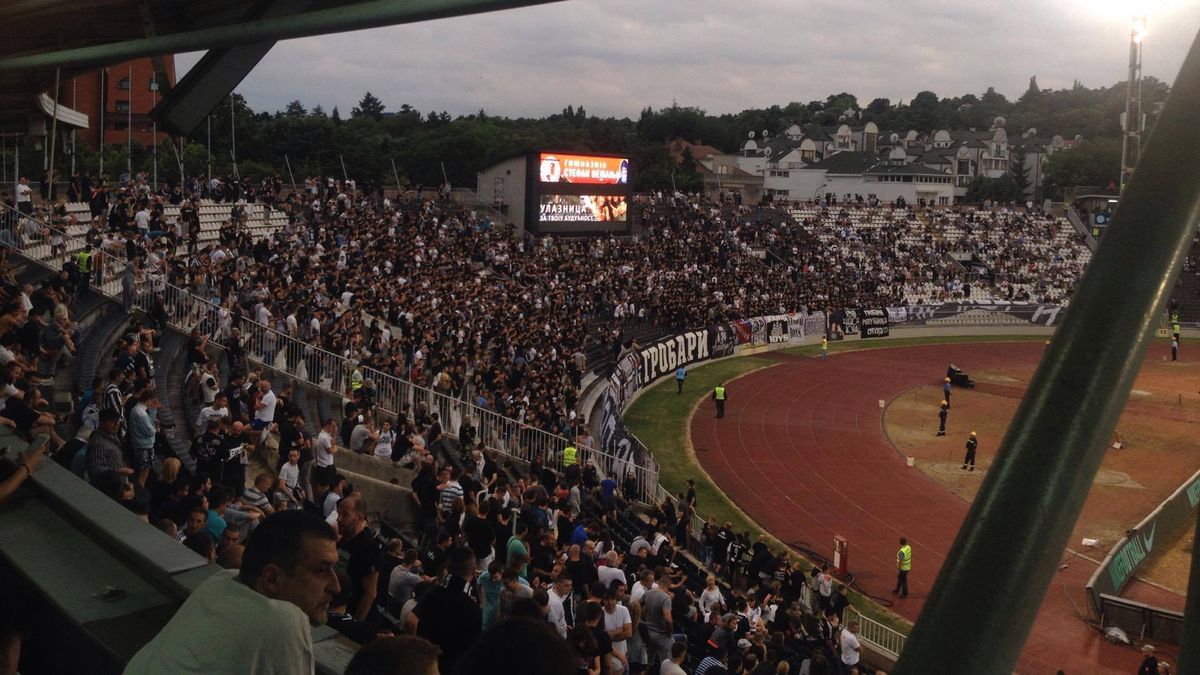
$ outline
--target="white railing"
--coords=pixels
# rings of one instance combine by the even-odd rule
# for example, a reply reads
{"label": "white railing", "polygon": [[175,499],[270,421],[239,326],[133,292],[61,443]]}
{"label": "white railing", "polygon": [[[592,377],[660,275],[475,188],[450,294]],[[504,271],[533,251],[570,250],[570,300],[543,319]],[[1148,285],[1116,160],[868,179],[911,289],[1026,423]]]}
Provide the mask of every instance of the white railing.
{"label": "white railing", "polygon": [[845,616],[846,623],[852,620],[858,622],[859,626],[858,638],[875,650],[894,660],[898,659],[904,648],[907,636],[885,625],[866,616],[851,606],[846,609]]}
{"label": "white railing", "polygon": [[[564,469],[562,451],[570,443],[566,438],[408,381],[389,373],[364,367],[362,375],[376,386],[375,404],[384,412],[396,416],[407,402],[415,408],[423,402],[430,412],[437,412],[447,432],[456,431],[467,416],[475,423],[484,446],[527,463],[540,459],[545,466],[560,472]],[[163,277],[148,277],[138,272],[131,297],[126,298],[121,285],[127,261],[114,250],[100,258],[92,280],[105,295],[139,308],[151,316],[163,315],[174,328],[188,333],[195,326],[218,343],[228,337],[233,326],[232,312],[183,289],[167,283]],[[240,329],[247,358],[261,365],[340,396],[344,395],[352,368],[348,359],[243,317],[235,326]],[[0,245],[7,246],[56,271],[68,256],[75,256],[87,243],[49,225],[0,205]],[[603,474],[621,479],[629,472],[634,472],[642,500],[653,494],[658,482],[657,467],[635,463],[596,448],[578,447],[578,461],[582,464],[592,460]],[[50,240],[55,233],[63,238],[64,254],[52,255]]]}

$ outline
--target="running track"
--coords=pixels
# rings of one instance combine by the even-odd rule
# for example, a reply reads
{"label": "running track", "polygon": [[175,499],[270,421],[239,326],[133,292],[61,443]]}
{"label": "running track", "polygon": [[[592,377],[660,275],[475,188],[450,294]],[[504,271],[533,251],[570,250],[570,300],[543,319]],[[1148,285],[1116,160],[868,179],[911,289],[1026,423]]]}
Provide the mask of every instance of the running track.
{"label": "running track", "polygon": [[[731,382],[725,419],[715,420],[715,405],[706,398],[691,421],[691,440],[702,467],[734,502],[767,530],[785,542],[806,542],[808,547],[831,556],[834,534],[846,537],[850,543],[849,567],[859,585],[871,595],[888,598],[895,581],[894,558],[899,536],[906,536],[914,550],[909,598],[896,601],[893,611],[915,621],[968,509],[968,504],[907,463],[884,436],[878,400],[889,400],[914,386],[939,384],[949,362],[971,373],[1014,363],[1036,363],[1044,350],[1040,343],[1005,343],[942,345],[860,351],[831,355],[827,361],[774,354],[781,364],[756,371]],[[1141,656],[1131,648],[1111,645],[1079,619],[1075,606],[1086,613],[1084,586],[1097,565],[1064,551],[1056,554],[1068,564],[1052,582],[1017,667],[1024,674],[1083,673],[1122,674],[1136,671]],[[1171,608],[1182,604],[1181,597],[1144,584],[1135,584],[1124,595]]]}

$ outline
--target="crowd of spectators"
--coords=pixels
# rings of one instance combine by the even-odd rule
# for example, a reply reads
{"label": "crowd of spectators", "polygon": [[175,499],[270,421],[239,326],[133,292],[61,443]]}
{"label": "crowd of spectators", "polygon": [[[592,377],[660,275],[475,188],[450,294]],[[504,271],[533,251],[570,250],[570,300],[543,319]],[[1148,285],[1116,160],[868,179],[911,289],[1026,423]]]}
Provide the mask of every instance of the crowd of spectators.
{"label": "crowd of spectators", "polygon": [[[184,350],[189,396],[199,410],[189,452],[176,453],[156,415],[161,404],[154,377],[162,316],[134,321],[77,402],[78,431],[64,442],[40,385],[76,349],[71,307],[86,289],[89,272],[64,255],[62,273],[37,288],[19,286],[6,267],[8,251],[0,247],[0,377],[4,377],[0,424],[27,441],[45,433],[53,456],[105,493],[213,563],[242,571],[272,538],[255,534],[269,522],[309,516],[325,523],[346,561],[313,587],[319,603],[299,608],[358,642],[392,645],[389,635],[415,635],[437,649],[409,645],[403,652],[436,655],[443,673],[504,672],[655,673],[863,673],[854,623],[842,625],[847,598],[823,569],[808,574],[783,553],[710,521],[687,554],[694,492],[642,514],[632,506],[635,487],[586,463],[558,474],[536,461],[528,467],[497,463],[469,423],[452,436],[434,411],[419,406],[384,419],[370,404],[374,385],[361,369],[394,374],[556,434],[586,438],[586,419],[576,410],[590,342],[621,344],[621,324],[635,318],[675,328],[758,315],[846,306],[903,304],[925,283],[973,299],[965,274],[944,256],[951,248],[969,248],[1006,283],[1050,289],[1063,300],[1083,264],[1040,242],[1058,233],[1036,214],[880,207],[808,208],[798,217],[784,207],[741,206],[673,195],[642,199],[643,236],[572,240],[521,238],[450,200],[403,196],[394,200],[325,179],[308,180],[304,191],[285,194],[278,180],[196,182],[157,190],[136,178],[120,190],[82,179],[72,187],[89,206],[86,224],[60,203],[44,213],[55,228],[84,228],[90,248],[136,261],[129,271],[150,294],[171,282],[221,307],[217,323],[192,332]],[[343,419],[312,420],[245,359],[244,320],[257,322],[351,360]],[[371,454],[412,467],[411,491],[420,518],[415,532],[384,534],[369,528],[367,499],[337,471],[337,452]],[[229,206],[216,242],[200,244],[199,199],[208,196]],[[255,238],[245,215],[248,202],[284,212],[287,224],[277,232]],[[491,661],[488,653],[532,637],[547,648],[514,654],[512,664]],[[291,351],[264,359],[291,370],[320,364]],[[24,236],[51,238],[52,233],[6,216],[6,230],[29,227]],[[254,572],[240,582],[273,599],[275,595]],[[36,452],[10,474],[36,467]],[[255,351],[271,354],[269,337]]]}
{"label": "crowd of spectators", "polygon": [[[694,197],[650,195],[639,200],[644,233],[633,238],[521,238],[469,208],[447,199],[406,196],[386,200],[376,189],[358,190],[340,181],[306,178],[304,190],[285,193],[279,179],[192,181],[182,189],[166,185],[156,190],[142,180],[116,191],[82,177],[79,182],[92,218],[85,235],[98,249],[141,261],[129,285],[171,283],[221,307],[221,320],[205,330],[235,351],[246,346],[232,331],[246,318],[353,361],[358,371],[394,374],[553,434],[574,437],[584,422],[575,410],[591,353],[616,353],[629,339],[620,328],[631,320],[650,321],[665,331],[758,315],[857,306],[895,306],[917,301],[1002,299],[1065,303],[1086,259],[1053,220],[1035,214],[873,204],[746,206]],[[230,206],[217,240],[199,245],[199,201],[206,194]],[[263,204],[258,213],[284,212],[288,225],[256,237],[245,214],[245,204]],[[946,254],[959,250],[973,252],[975,266],[958,264]],[[71,217],[63,204],[49,214],[66,228]],[[256,351],[271,357],[279,354],[269,335]],[[288,352],[286,368],[297,368],[301,356]],[[321,360],[305,362],[311,380]]]}

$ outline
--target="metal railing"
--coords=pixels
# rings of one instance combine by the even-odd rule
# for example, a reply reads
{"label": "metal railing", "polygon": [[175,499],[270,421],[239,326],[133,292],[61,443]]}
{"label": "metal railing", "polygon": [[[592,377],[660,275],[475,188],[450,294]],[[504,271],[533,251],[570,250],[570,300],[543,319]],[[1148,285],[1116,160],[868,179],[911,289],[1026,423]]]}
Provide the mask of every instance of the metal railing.
{"label": "metal railing", "polygon": [[907,639],[906,635],[864,615],[854,607],[846,607],[844,627],[851,620],[858,622],[859,628],[858,639],[893,660],[898,659],[904,648]]}
{"label": "metal railing", "polygon": [[[229,339],[234,328],[239,329],[247,358],[265,367],[342,397],[354,368],[349,359],[244,317],[234,323],[234,312],[166,282],[164,277],[136,271],[132,290],[123,289],[125,270],[129,262],[114,249],[99,258],[91,280],[104,294],[153,316],[161,316],[176,329],[186,332],[198,326],[202,333],[219,342]],[[437,412],[446,431],[457,430],[468,417],[477,425],[480,440],[489,448],[527,463],[539,458],[543,465],[560,472],[565,469],[562,450],[573,442],[556,434],[479,407],[457,397],[442,394],[392,374],[363,367],[364,380],[371,380],[376,389],[375,402],[380,411],[395,416],[409,403],[414,410],[423,403],[429,412]],[[0,227],[0,243],[50,268],[58,270],[68,255],[74,255],[88,243],[44,222],[0,204],[0,213],[5,214]],[[634,472],[640,495],[651,495],[658,481],[657,467],[640,464],[596,448],[578,447],[578,463],[593,462],[602,473],[619,477]],[[52,250],[51,239],[62,239],[63,255]]]}

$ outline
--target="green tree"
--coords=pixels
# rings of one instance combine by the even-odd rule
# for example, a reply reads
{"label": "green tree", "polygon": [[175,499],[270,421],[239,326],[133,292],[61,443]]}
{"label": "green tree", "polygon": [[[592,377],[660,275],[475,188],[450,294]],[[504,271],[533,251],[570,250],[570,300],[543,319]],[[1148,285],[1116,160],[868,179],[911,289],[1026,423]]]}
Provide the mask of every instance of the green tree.
{"label": "green tree", "polygon": [[290,101],[282,112],[282,115],[290,117],[302,117],[307,116],[308,112],[299,100]]}
{"label": "green tree", "polygon": [[687,193],[699,192],[703,190],[703,180],[690,148],[684,148],[675,175],[675,186],[677,190]]}
{"label": "green tree", "polygon": [[1031,76],[1029,85],[1024,94],[1020,97],[1019,102],[1025,104],[1030,104],[1035,102],[1042,97],[1043,92],[1042,92],[1037,83],[1036,76]]}
{"label": "green tree", "polygon": [[1024,151],[1019,149],[1014,149],[1009,158],[1009,165],[1010,169],[1009,174],[1017,188],[1018,194],[1025,195],[1029,185],[1029,170],[1026,164],[1026,157]]}
{"label": "green tree", "polygon": [[368,117],[376,121],[382,119],[385,110],[385,106],[381,100],[373,95],[370,91],[367,91],[359,102],[357,106],[352,108],[351,117]]}
{"label": "green tree", "polygon": [[1115,188],[1119,179],[1122,142],[1118,139],[1108,138],[1087,140],[1077,144],[1073,147],[1056,152],[1049,156],[1046,164],[1044,188],[1047,195],[1055,199],[1062,199],[1068,188],[1079,187],[1089,187],[1107,189],[1110,185]]}
{"label": "green tree", "polygon": [[990,178],[982,176],[978,176],[972,180],[962,201],[970,203],[977,203],[989,200],[1003,202],[1023,201],[1024,197],[1010,173],[998,178]]}

